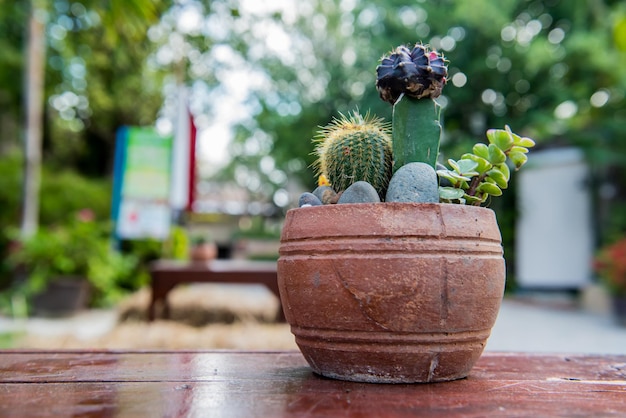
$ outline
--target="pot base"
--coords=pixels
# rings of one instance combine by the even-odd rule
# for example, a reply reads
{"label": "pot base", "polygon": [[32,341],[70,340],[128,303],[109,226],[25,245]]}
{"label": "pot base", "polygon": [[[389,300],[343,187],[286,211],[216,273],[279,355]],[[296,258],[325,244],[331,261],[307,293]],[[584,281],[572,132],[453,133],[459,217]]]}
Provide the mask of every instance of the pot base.
{"label": "pot base", "polygon": [[307,330],[292,326],[292,332],[301,351],[315,373],[326,377],[344,380],[371,383],[419,383],[448,381],[464,378],[469,374],[471,367],[480,356],[485,346],[490,330],[458,333],[403,333],[382,331],[378,332],[344,332],[338,333],[325,330]]}

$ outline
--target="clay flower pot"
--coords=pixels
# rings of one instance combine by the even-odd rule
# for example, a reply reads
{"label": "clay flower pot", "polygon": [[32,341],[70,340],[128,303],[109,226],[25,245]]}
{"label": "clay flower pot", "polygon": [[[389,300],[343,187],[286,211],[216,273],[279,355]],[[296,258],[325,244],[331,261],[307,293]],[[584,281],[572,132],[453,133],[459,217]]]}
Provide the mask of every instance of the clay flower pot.
{"label": "clay flower pot", "polygon": [[190,260],[193,262],[206,262],[214,260],[217,256],[218,251],[216,243],[211,242],[203,242],[193,246],[190,250]]}
{"label": "clay flower pot", "polygon": [[298,346],[314,372],[327,377],[354,381],[386,383],[433,382],[453,380],[466,377],[483,350],[497,316],[504,291],[505,269],[500,234],[494,212],[487,208],[452,204],[375,203],[364,204],[326,205],[288,210],[282,233],[278,269],[278,279],[282,305]]}

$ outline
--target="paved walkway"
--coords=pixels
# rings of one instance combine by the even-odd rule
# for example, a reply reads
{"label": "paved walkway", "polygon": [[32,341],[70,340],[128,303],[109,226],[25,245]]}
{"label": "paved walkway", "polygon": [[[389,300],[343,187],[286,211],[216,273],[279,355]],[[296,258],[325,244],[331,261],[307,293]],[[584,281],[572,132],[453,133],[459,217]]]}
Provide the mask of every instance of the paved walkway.
{"label": "paved walkway", "polygon": [[606,354],[626,354],[626,327],[621,327],[608,315],[595,314],[578,309],[548,307],[505,299],[485,350],[496,351],[552,352],[569,353]]}
{"label": "paved walkway", "polygon": [[[626,327],[619,327],[610,316],[591,313],[571,307],[553,307],[509,299],[505,299],[485,350],[495,351],[550,352],[598,354],[626,354]],[[88,311],[72,317],[64,319],[54,319],[34,318],[20,322],[0,317],[0,334],[20,330],[43,336],[53,336],[72,334],[82,339],[94,338],[105,334],[116,325],[116,315],[114,311]]]}
{"label": "paved walkway", "polygon": [[13,320],[4,317],[0,317],[0,334],[11,332],[24,332],[41,336],[50,336],[73,335],[83,339],[89,339],[98,337],[105,334],[115,327],[117,320],[117,313],[113,310],[88,310],[69,317],[59,318],[50,318],[36,317],[25,319],[19,319]]}

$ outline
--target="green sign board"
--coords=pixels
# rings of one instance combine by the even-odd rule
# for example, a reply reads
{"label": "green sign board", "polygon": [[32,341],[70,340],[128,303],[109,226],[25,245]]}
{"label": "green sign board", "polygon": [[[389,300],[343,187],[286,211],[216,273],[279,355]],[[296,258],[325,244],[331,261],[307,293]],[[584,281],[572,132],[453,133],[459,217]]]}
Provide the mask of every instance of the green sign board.
{"label": "green sign board", "polygon": [[169,202],[172,147],[173,136],[162,136],[154,128],[132,127],[124,127],[118,133],[116,154],[113,216],[116,222],[116,232],[118,237],[124,239],[135,239],[150,238],[165,239],[169,233],[170,221],[171,216]]}

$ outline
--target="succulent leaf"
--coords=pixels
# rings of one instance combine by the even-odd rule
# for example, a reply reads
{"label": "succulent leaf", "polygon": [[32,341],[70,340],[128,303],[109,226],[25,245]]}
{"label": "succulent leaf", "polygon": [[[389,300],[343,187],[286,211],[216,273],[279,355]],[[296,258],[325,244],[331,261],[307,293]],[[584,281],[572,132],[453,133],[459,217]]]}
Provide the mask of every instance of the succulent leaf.
{"label": "succulent leaf", "polygon": [[529,152],[529,151],[526,147],[518,146],[513,146],[512,148],[511,146],[510,152],[520,152],[525,154]]}
{"label": "succulent leaf", "polygon": [[494,168],[488,172],[486,180],[492,180],[502,189],[506,189],[508,186],[508,180],[504,174],[498,169]]}
{"label": "succulent leaf", "polygon": [[496,168],[503,174],[507,182],[510,180],[510,170],[507,164],[505,163],[503,163],[496,166],[494,167]]}
{"label": "succulent leaf", "polygon": [[535,146],[535,141],[530,138],[524,137],[520,137],[518,136],[515,141],[515,145],[522,147],[531,148]]}
{"label": "succulent leaf", "polygon": [[459,166],[456,161],[452,159],[448,159],[448,163],[453,169],[455,171],[458,173],[462,172],[461,171],[461,170],[459,167]]}
{"label": "succulent leaf", "polygon": [[439,187],[439,193],[440,199],[449,200],[456,200],[461,199],[464,195],[465,194],[464,190],[460,189],[461,188],[447,187]]}
{"label": "succulent leaf", "polygon": [[479,205],[486,200],[487,196],[488,195],[481,196],[481,197],[465,194],[463,200],[468,204],[475,205]]}
{"label": "succulent leaf", "polygon": [[472,150],[473,154],[486,160],[489,158],[489,150],[487,145],[482,143],[478,143],[476,144],[475,144]]}
{"label": "succulent leaf", "polygon": [[500,150],[505,151],[509,149],[513,145],[514,141],[512,135],[508,132],[504,130],[496,129],[491,129],[487,131],[487,137],[490,143],[496,145]]}
{"label": "succulent leaf", "polygon": [[493,165],[495,165],[503,163],[506,161],[506,154],[502,151],[503,150],[494,143],[489,144],[489,162]]}
{"label": "succulent leaf", "polygon": [[496,184],[488,182],[483,182],[485,183],[481,183],[478,187],[476,191],[486,193],[493,196],[498,196],[502,195],[502,191]]}
{"label": "succulent leaf", "polygon": [[527,155],[523,153],[517,152],[511,152],[510,154],[509,152],[509,157],[516,168],[517,169],[518,169],[526,163],[527,159]]}
{"label": "succulent leaf", "polygon": [[468,159],[473,161],[477,163],[477,166],[475,170],[479,173],[484,173],[488,171],[492,166],[492,164],[486,159],[482,157],[478,156],[474,154],[467,153],[462,156],[461,159],[464,160]]}
{"label": "succulent leaf", "polygon": [[469,176],[477,175],[478,173],[476,170],[479,164],[475,161],[467,159],[461,159],[456,162],[456,164],[459,170],[458,172],[461,174]]}
{"label": "succulent leaf", "polygon": [[437,174],[439,178],[443,178],[450,181],[450,183],[454,185],[458,183],[458,174],[452,171],[446,170],[437,170]]}

